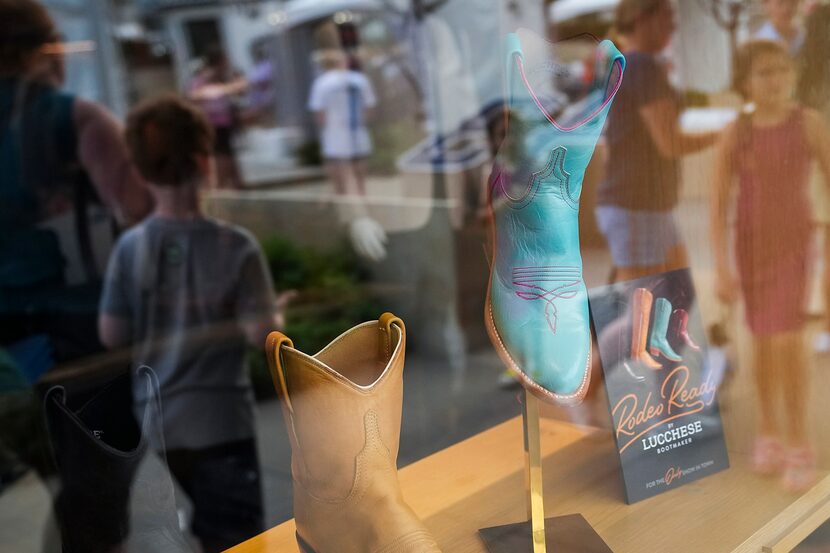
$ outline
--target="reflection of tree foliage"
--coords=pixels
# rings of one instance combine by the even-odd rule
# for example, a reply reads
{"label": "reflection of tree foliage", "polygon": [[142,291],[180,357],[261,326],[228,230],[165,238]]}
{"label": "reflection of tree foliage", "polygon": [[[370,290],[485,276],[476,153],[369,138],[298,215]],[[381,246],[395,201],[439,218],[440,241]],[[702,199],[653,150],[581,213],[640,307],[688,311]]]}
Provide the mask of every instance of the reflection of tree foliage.
{"label": "reflection of tree foliage", "polygon": [[[368,288],[369,275],[352,248],[346,245],[326,251],[300,246],[284,237],[272,237],[261,242],[277,291],[297,290],[298,295],[286,311],[286,323],[285,334],[293,340],[298,349],[311,353],[319,351],[332,339],[359,322],[375,319],[382,313],[379,302]],[[251,352],[249,359],[252,380],[258,397],[269,397],[274,395],[272,382],[263,356],[258,352]]]}

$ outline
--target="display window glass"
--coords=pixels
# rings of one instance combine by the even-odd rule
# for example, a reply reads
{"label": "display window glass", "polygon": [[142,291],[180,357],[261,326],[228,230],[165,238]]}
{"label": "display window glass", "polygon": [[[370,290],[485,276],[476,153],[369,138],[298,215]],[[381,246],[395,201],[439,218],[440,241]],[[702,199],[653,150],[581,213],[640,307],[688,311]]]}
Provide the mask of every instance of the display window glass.
{"label": "display window glass", "polygon": [[687,552],[830,552],[830,432],[823,401],[830,385],[830,1],[811,0],[0,0],[0,550],[24,553],[192,553]]}

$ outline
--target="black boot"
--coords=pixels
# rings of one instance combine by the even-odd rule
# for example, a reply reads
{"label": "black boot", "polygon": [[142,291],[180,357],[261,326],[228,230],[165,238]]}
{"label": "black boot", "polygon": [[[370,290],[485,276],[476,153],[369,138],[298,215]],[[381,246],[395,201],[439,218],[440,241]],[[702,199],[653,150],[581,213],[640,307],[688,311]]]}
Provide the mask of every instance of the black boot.
{"label": "black boot", "polygon": [[45,413],[61,483],[55,502],[55,509],[62,537],[63,553],[148,553],[163,552],[180,553],[192,551],[179,529],[172,481],[163,458],[153,453],[150,443],[159,446],[163,443],[158,385],[155,375],[149,368],[142,367],[135,378],[136,386],[146,386],[148,400],[140,415],[141,423],[137,423],[133,410],[131,379],[129,373],[117,378],[76,411],[65,404],[65,391],[61,386],[50,389],[45,398]]}

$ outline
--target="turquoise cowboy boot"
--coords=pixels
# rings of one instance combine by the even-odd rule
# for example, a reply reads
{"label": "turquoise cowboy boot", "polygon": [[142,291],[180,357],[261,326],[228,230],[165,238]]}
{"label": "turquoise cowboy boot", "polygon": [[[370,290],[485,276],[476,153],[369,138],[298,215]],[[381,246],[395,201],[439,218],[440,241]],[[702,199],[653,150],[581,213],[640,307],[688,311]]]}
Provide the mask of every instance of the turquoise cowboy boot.
{"label": "turquoise cowboy boot", "polygon": [[654,320],[649,344],[649,348],[652,356],[661,355],[668,360],[677,362],[682,361],[682,357],[675,352],[667,340],[668,329],[673,308],[670,302],[664,298],[658,298],[655,303]]}
{"label": "turquoise cowboy boot", "polygon": [[[508,126],[507,135],[495,160],[490,189],[490,203],[493,214],[493,251],[485,319],[489,335],[502,360],[513,370],[528,389],[543,400],[569,404],[580,402],[587,391],[590,375],[591,335],[587,292],[583,277],[578,228],[579,201],[584,174],[621,81],[625,63],[623,56],[610,41],[602,41],[597,50],[601,72],[594,89],[586,98],[581,120],[566,128],[548,114],[527,78],[523,53],[518,36],[512,33],[508,38]],[[546,59],[536,61],[542,65],[551,63]]]}

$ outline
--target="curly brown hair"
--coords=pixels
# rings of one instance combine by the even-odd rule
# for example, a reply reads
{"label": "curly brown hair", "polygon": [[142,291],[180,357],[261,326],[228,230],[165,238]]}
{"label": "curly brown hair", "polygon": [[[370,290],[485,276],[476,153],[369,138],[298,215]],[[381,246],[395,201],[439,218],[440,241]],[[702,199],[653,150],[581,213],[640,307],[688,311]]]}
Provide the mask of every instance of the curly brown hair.
{"label": "curly brown hair", "polygon": [[175,95],[166,95],[145,102],[137,106],[128,114],[125,136],[133,160],[140,173],[148,181],[159,186],[178,186],[201,177],[198,157],[212,155],[214,136],[213,129],[198,108]]}
{"label": "curly brown hair", "polygon": [[25,72],[31,56],[47,43],[56,40],[57,33],[53,20],[44,6],[33,0],[0,0],[0,74],[19,74]]}

